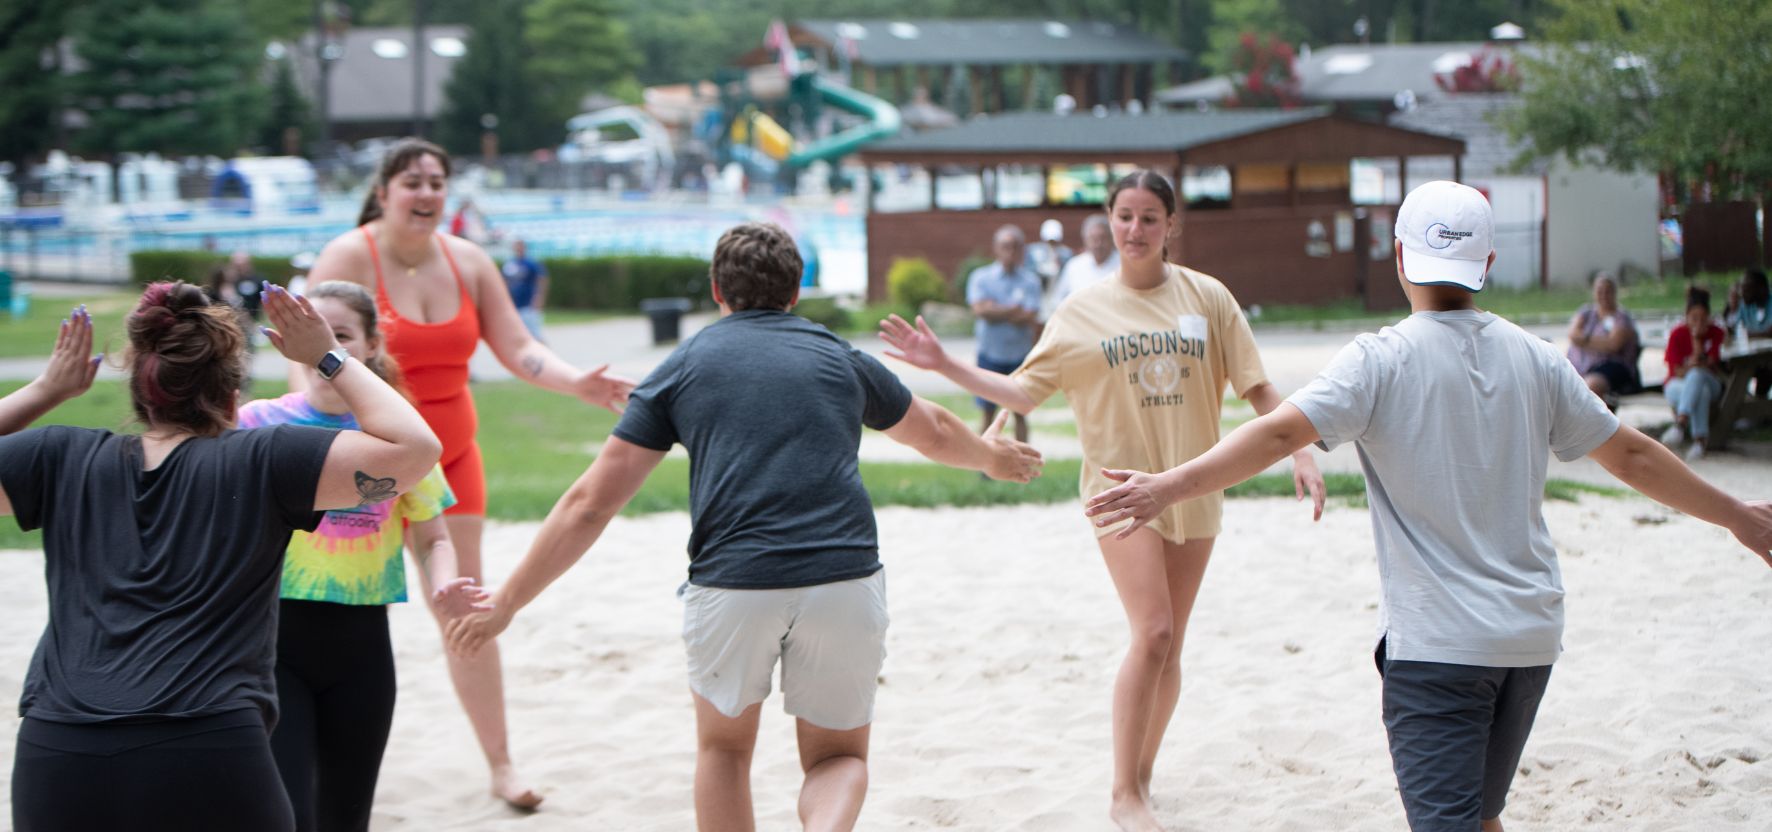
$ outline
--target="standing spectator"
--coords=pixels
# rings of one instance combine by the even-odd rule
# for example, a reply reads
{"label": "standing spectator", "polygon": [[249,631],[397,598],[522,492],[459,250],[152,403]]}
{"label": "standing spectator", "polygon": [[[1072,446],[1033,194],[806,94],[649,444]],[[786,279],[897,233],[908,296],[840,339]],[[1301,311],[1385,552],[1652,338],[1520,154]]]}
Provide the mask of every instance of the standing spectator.
{"label": "standing spectator", "polygon": [[1026,258],[1029,268],[1039,277],[1044,291],[1049,291],[1056,285],[1063,267],[1073,256],[1073,251],[1063,244],[1063,227],[1061,222],[1053,217],[1042,222],[1040,229],[1040,241],[1028,247]]}
{"label": "standing spectator", "polygon": [[1712,322],[1709,291],[1697,288],[1688,291],[1685,319],[1669,333],[1665,355],[1668,371],[1664,391],[1675,412],[1675,422],[1660,437],[1664,444],[1673,445],[1685,438],[1692,440],[1685,456],[1690,462],[1702,458],[1708,438],[1711,407],[1722,391],[1722,383],[1718,374],[1721,347],[1727,336],[1724,330]]}
{"label": "standing spectator", "polygon": [[1049,302],[1046,312],[1047,318],[1072,294],[1081,289],[1112,277],[1120,270],[1120,257],[1114,246],[1108,219],[1105,214],[1092,214],[1083,223],[1085,251],[1069,259],[1065,264],[1057,283],[1048,294]]}
{"label": "standing spectator", "polygon": [[[976,318],[977,366],[993,373],[1008,374],[1016,370],[1032,349],[1042,293],[1039,278],[1024,266],[1026,243],[1024,233],[1014,225],[1003,225],[994,235],[992,246],[996,261],[973,271],[967,282],[967,300]],[[988,427],[995,417],[998,405],[980,396],[977,401],[983,412],[983,424]],[[1028,434],[1025,415],[1017,412],[1014,419],[1016,440],[1026,442]]]}
{"label": "standing spectator", "polygon": [[548,274],[542,265],[527,256],[526,243],[521,239],[515,239],[512,245],[512,255],[502,267],[502,274],[520,318],[527,329],[536,340],[545,343],[542,328],[542,310],[544,306],[548,284]]}
{"label": "standing spectator", "polygon": [[1617,305],[1616,282],[1610,274],[1603,272],[1594,279],[1592,301],[1579,309],[1570,323],[1568,358],[1593,392],[1604,400],[1610,408],[1615,408],[1618,396],[1636,392],[1641,386],[1638,365],[1641,346],[1637,329],[1629,313]]}
{"label": "standing spectator", "polygon": [[483,212],[478,209],[471,198],[463,198],[450,224],[450,234],[470,241],[482,246],[492,241],[493,235],[490,230],[490,224]]}

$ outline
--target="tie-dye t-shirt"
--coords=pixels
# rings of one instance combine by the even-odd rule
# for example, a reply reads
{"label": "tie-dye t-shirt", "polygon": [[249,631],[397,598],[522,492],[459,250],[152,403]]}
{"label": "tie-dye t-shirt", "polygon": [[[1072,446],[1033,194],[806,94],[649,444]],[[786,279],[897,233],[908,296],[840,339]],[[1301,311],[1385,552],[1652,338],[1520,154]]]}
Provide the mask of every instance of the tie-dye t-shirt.
{"label": "tie-dye t-shirt", "polygon": [[[439,466],[410,490],[396,499],[364,507],[328,511],[315,532],[295,532],[287,551],[282,579],[281,598],[358,605],[379,605],[407,601],[402,549],[405,523],[434,519],[456,502]],[[239,409],[239,428],[246,429],[288,424],[357,430],[358,422],[349,414],[328,414],[315,410],[299,391],[273,400],[254,400]]]}

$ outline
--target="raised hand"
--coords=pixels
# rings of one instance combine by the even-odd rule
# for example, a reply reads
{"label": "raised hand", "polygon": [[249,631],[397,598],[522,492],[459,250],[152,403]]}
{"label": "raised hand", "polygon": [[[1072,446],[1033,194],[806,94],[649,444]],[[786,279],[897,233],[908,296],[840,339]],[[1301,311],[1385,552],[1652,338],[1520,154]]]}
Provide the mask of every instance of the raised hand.
{"label": "raised hand", "polygon": [[1092,497],[1086,505],[1085,515],[1092,518],[1095,526],[1104,527],[1129,519],[1134,521],[1115,535],[1116,539],[1123,539],[1150,522],[1173,502],[1165,496],[1165,482],[1160,476],[1131,470],[1102,469],[1101,473],[1108,478],[1122,483]]}
{"label": "raised hand", "polygon": [[508,627],[511,619],[503,609],[493,609],[485,612],[477,612],[447,621],[445,625],[445,639],[450,652],[463,657],[471,657]]}
{"label": "raised hand", "polygon": [[880,336],[891,347],[885,351],[888,356],[925,370],[936,370],[947,359],[939,340],[921,316],[917,316],[915,328],[895,313],[881,322]]}
{"label": "raised hand", "polygon": [[981,437],[992,450],[991,464],[983,471],[990,479],[1026,483],[1039,476],[1043,467],[1043,458],[1039,451],[1029,445],[1011,438],[1002,437],[1002,432],[1011,411],[1004,407]]}
{"label": "raised hand", "polygon": [[605,364],[585,373],[575,380],[573,387],[574,394],[587,403],[619,413],[624,410],[630,393],[636,385],[635,381],[625,377],[607,373],[609,366]]}
{"label": "raised hand", "polygon": [[50,359],[43,372],[34,382],[53,403],[60,403],[81,395],[90,388],[103,357],[92,357],[93,333],[92,319],[84,304],[73,310],[69,317],[62,322]]}
{"label": "raised hand", "polygon": [[460,577],[446,583],[435,590],[432,595],[432,607],[444,620],[453,620],[477,612],[490,612],[495,608],[490,602],[491,594],[484,588],[477,585],[473,577]]}
{"label": "raised hand", "polygon": [[264,294],[263,308],[274,327],[262,330],[280,353],[293,362],[306,366],[315,366],[326,353],[339,347],[331,328],[315,310],[307,298],[292,294],[276,284],[267,284]]}

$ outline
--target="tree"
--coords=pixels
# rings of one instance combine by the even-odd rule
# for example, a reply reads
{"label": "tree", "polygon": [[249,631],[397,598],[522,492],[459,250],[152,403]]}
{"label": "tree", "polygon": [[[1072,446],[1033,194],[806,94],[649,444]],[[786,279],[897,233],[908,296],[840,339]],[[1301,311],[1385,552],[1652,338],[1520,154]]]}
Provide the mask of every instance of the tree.
{"label": "tree", "polygon": [[[317,138],[316,121],[307,101],[297,85],[290,59],[286,57],[274,62],[265,118],[261,124],[257,136],[257,142],[267,153],[280,154],[295,151]],[[289,147],[291,130],[294,130],[294,148]]]}
{"label": "tree", "polygon": [[56,43],[66,34],[68,5],[30,0],[0,0],[0,126],[0,161],[14,162],[22,172],[25,162],[42,154],[55,145],[56,127],[61,115],[62,80],[55,54]]}
{"label": "tree", "polygon": [[540,111],[532,95],[536,88],[527,68],[528,49],[522,0],[486,0],[477,9],[465,47],[467,53],[457,62],[445,87],[445,101],[437,123],[437,139],[453,153],[478,153],[484,129],[482,118],[490,114],[498,119],[493,131],[505,151],[524,151],[555,144],[564,136],[564,122],[552,123],[553,115]]}
{"label": "tree", "polygon": [[1224,102],[1227,107],[1270,107],[1293,108],[1301,103],[1300,83],[1295,70],[1295,56],[1291,46],[1273,35],[1264,40],[1253,34],[1244,34],[1241,39],[1239,48],[1231,68],[1231,77],[1236,92]]}
{"label": "tree", "polygon": [[1434,78],[1437,86],[1443,91],[1451,93],[1483,93],[1512,92],[1519,89],[1520,79],[1518,68],[1507,55],[1494,53],[1486,49],[1475,52],[1466,64],[1457,67],[1449,73],[1436,74]]}
{"label": "tree", "polygon": [[1619,169],[1672,174],[1682,181],[1704,183],[1717,199],[1763,195],[1772,181],[1772,144],[1765,125],[1772,124],[1772,95],[1766,94],[1766,80],[1772,77],[1772,5],[1759,0],[1615,0],[1603,5],[1574,0],[1558,0],[1562,18],[1549,30],[1550,45],[1539,59],[1525,59],[1523,103],[1506,120],[1510,133],[1525,145],[1525,157],[1564,156],[1577,163],[1597,158]]}
{"label": "tree", "polygon": [[535,86],[534,100],[542,117],[557,121],[564,130],[564,121],[577,113],[584,95],[631,79],[639,60],[610,0],[533,0],[524,10],[526,27],[524,38],[530,49],[525,69]]}
{"label": "tree", "polygon": [[222,0],[95,0],[83,8],[75,49],[87,68],[71,80],[71,103],[86,114],[87,123],[74,140],[79,149],[106,155],[122,152],[157,152],[164,155],[207,154],[230,156],[249,144],[259,123],[264,91],[258,80],[263,46],[256,42],[236,6]]}

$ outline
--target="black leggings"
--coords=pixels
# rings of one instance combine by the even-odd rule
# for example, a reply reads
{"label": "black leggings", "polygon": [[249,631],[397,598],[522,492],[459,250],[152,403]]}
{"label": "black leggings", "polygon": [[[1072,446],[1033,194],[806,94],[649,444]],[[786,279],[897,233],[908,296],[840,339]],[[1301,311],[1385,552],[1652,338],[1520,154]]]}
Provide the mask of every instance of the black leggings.
{"label": "black leggings", "polygon": [[294,811],[298,832],[367,830],[381,762],[391,723],[396,698],[395,671],[385,607],[282,599],[276,677],[281,716],[270,740],[275,759]]}
{"label": "black leggings", "polygon": [[71,830],[102,830],[122,832],[187,832],[192,829],[225,832],[288,832],[296,827],[271,754],[261,713],[254,707],[213,716],[128,724],[63,724],[24,718],[19,730],[12,780],[12,819],[15,832],[67,832]]}

